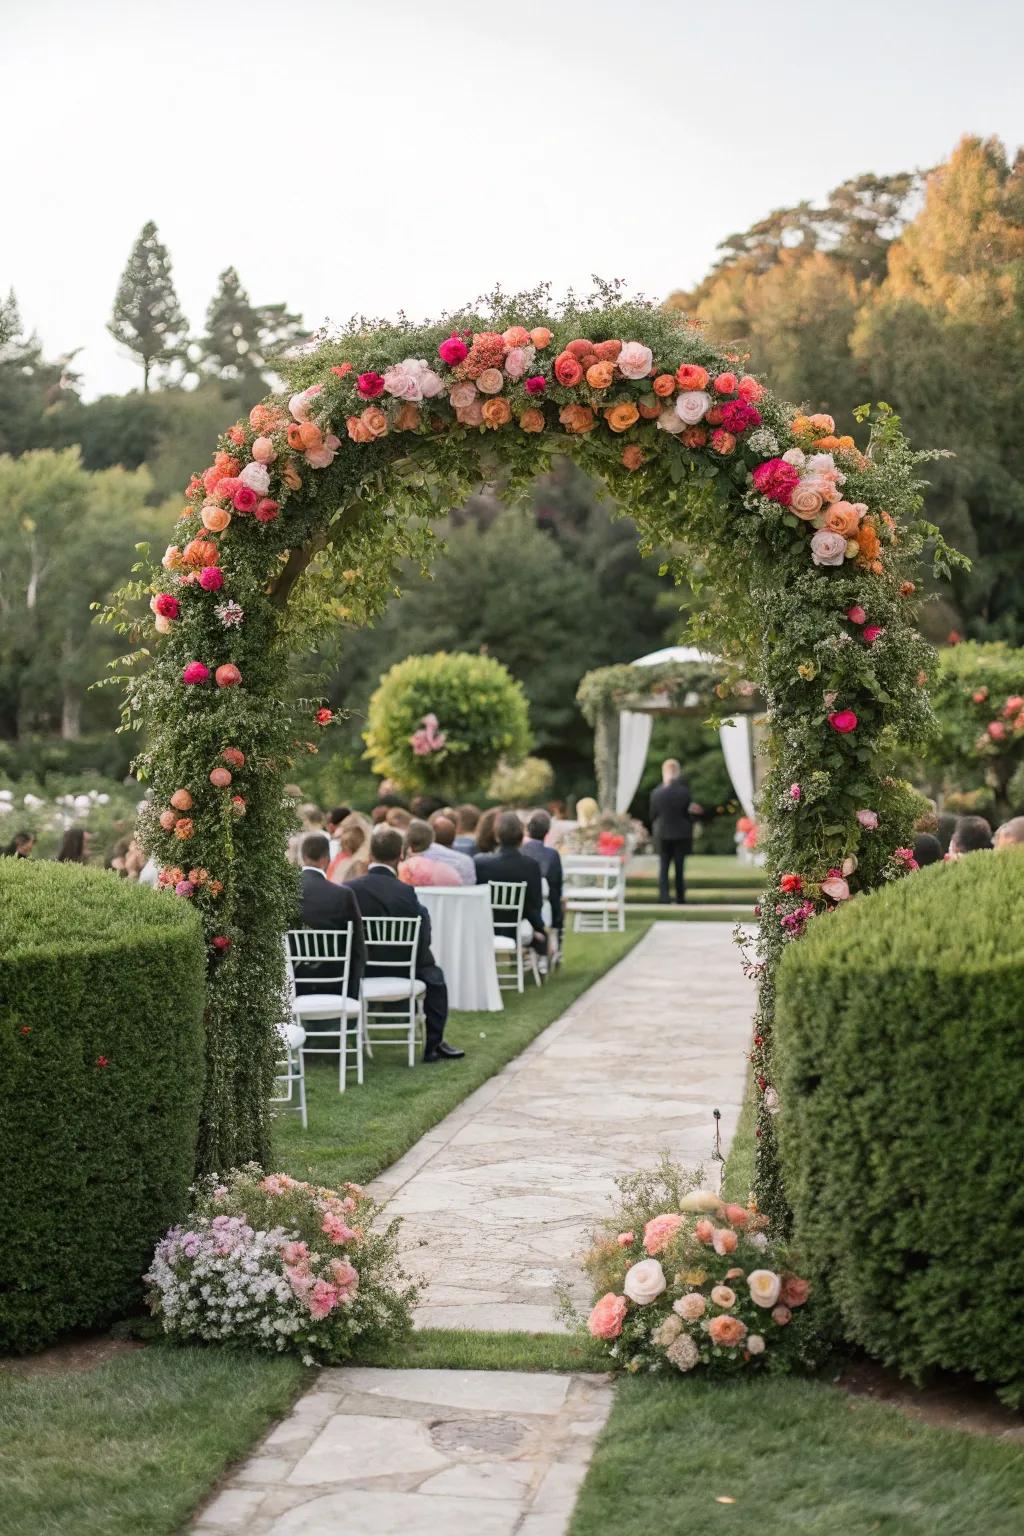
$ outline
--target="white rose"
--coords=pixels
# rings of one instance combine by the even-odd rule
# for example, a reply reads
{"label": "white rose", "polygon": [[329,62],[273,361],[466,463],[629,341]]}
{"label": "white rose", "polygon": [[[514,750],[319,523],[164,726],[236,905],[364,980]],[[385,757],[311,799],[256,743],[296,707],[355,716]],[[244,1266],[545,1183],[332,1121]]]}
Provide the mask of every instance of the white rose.
{"label": "white rose", "polygon": [[805,458],[804,465],[807,473],[811,475],[820,475],[826,472],[830,477],[835,471],[836,467],[831,453],[816,453]]}
{"label": "white rose", "polygon": [[825,529],[819,529],[811,539],[811,551],[813,564],[820,566],[835,567],[843,565],[847,552],[847,541],[844,536]]}
{"label": "white rose", "polygon": [[685,425],[695,425],[702,419],[713,403],[710,396],[706,391],[698,390],[680,392],[675,401],[675,412]]}
{"label": "white rose", "polygon": [[746,1278],[751,1298],[755,1305],[769,1310],[777,1303],[781,1290],[781,1277],[773,1271],[766,1269],[758,1269],[750,1272]]}
{"label": "white rose", "polygon": [[676,414],[672,408],[667,408],[657,419],[657,428],[675,434],[681,433],[685,428],[685,424]]}
{"label": "white rose", "polygon": [[704,1315],[707,1305],[705,1297],[700,1292],[690,1292],[676,1300],[673,1304],[673,1312],[686,1321],[695,1321]]}
{"label": "white rose", "polygon": [[719,1211],[722,1207],[723,1203],[719,1196],[709,1190],[693,1190],[683,1197],[679,1204],[679,1211],[706,1213]]}
{"label": "white rose", "polygon": [[767,1235],[763,1232],[756,1232],[748,1235],[747,1240],[749,1243],[760,1251],[766,1251],[768,1244]]}
{"label": "white rose", "polygon": [[655,1346],[665,1349],[677,1339],[682,1331],[682,1323],[678,1316],[669,1315],[651,1335],[651,1341]]}
{"label": "white rose", "polygon": [[269,471],[265,465],[254,461],[246,465],[241,471],[238,477],[241,483],[253,490],[257,495],[264,496],[268,494],[270,486]]}
{"label": "white rose", "polygon": [[647,1259],[634,1265],[627,1271],[623,1285],[624,1295],[639,1305],[646,1305],[652,1302],[665,1291],[667,1283],[660,1261],[653,1259]]}
{"label": "white rose", "polygon": [[[806,457],[803,451],[798,448],[791,448],[782,455],[782,460],[796,467],[804,466]],[[823,454],[818,457],[828,457]]]}
{"label": "white rose", "polygon": [[624,378],[636,380],[648,377],[653,363],[653,354],[650,348],[638,342],[626,342],[621,349],[617,361],[618,369]]}
{"label": "white rose", "polygon": [[765,1348],[765,1341],[762,1336],[755,1334],[749,1334],[745,1341],[745,1347],[750,1354],[755,1356],[764,1352]]}

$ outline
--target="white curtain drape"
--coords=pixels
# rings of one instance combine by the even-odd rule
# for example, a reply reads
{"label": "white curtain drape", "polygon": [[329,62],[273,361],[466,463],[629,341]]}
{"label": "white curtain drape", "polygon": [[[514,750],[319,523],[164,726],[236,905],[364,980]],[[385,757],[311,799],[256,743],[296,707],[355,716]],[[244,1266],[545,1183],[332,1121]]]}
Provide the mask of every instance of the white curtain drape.
{"label": "white curtain drape", "polygon": [[751,719],[749,715],[741,715],[722,722],[720,733],[723,755],[736,796],[748,817],[754,818],[754,790],[753,761],[751,741]]}
{"label": "white curtain drape", "polygon": [[621,814],[627,810],[640,783],[648,752],[653,723],[651,715],[630,711],[621,711],[619,718],[618,771],[615,810]]}

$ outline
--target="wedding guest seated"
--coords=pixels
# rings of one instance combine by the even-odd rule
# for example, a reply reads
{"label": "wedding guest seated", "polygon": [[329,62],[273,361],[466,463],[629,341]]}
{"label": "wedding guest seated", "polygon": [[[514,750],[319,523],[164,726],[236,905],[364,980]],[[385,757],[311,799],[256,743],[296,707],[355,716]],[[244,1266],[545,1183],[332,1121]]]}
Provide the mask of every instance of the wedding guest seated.
{"label": "wedding guest seated", "polygon": [[[349,888],[332,883],[326,877],[330,859],[330,843],[325,833],[314,833],[306,835],[301,844],[302,871],[301,876],[301,925],[308,928],[342,930],[352,924],[348,990],[350,996],[358,998],[360,982],[365,968],[365,950],[360,909]],[[326,961],[322,963],[304,963],[295,966],[296,994],[323,990],[317,984],[318,974],[336,974],[336,964]]]}
{"label": "wedding guest seated", "polygon": [[26,859],[30,857],[34,843],[34,834],[28,831],[21,831],[16,833],[3,851],[3,855],[17,858]]}
{"label": "wedding guest seated", "polygon": [[342,823],[352,814],[351,808],[343,806],[337,806],[328,813],[326,820],[326,831],[330,841],[332,857],[338,853]]}
{"label": "wedding guest seated", "polygon": [[415,976],[425,983],[424,1008],[426,1027],[426,1044],[423,1059],[426,1063],[462,1058],[466,1053],[447,1044],[443,1038],[448,1012],[447,989],[442,970],[435,962],[430,947],[431,932],[429,914],[416,897],[415,890],[401,882],[397,873],[403,845],[402,836],[397,830],[386,826],[377,826],[371,837],[369,872],[347,888],[355,898],[363,916],[421,917]]}
{"label": "wedding guest seated", "polygon": [[477,883],[526,882],[526,891],[523,919],[532,931],[530,945],[539,955],[547,956],[548,940],[542,911],[543,903],[542,875],[539,863],[522,851],[523,827],[518,815],[511,811],[504,811],[498,816],[496,824],[497,851],[492,854],[478,854],[475,862]]}
{"label": "wedding guest seated", "polygon": [[495,853],[497,847],[496,824],[502,812],[500,806],[486,810],[480,817],[476,826],[475,839],[475,855]]}
{"label": "wedding guest seated", "polygon": [[942,861],[943,857],[941,844],[936,836],[928,832],[919,832],[915,838],[913,848],[914,858],[919,867],[923,868],[931,864]]}
{"label": "wedding guest seated", "polygon": [[455,869],[434,857],[434,834],[429,824],[423,820],[413,819],[410,824],[405,839],[405,857],[398,870],[399,878],[404,884],[414,886],[457,886],[462,883]]}
{"label": "wedding guest seated", "polygon": [[456,838],[456,825],[449,815],[439,811],[430,818],[430,824],[433,830],[434,842],[429,851],[429,856],[436,861],[446,864],[456,873],[462,885],[474,885],[476,877],[474,861],[468,854],[458,851],[454,845]]}
{"label": "wedding guest seated", "polygon": [[957,858],[976,851],[989,851],[993,848],[991,826],[985,818],[975,815],[966,815],[958,818],[949,847],[949,857]]}
{"label": "wedding guest seated", "polygon": [[404,833],[407,831],[413,819],[409,811],[403,807],[393,806],[387,810],[384,823]]}
{"label": "wedding guest seated", "polygon": [[949,851],[950,843],[958,821],[958,817],[952,813],[942,812],[937,815],[936,820],[935,834],[939,841],[944,855]]}
{"label": "wedding guest seated", "polygon": [[997,830],[994,837],[994,846],[996,850],[1003,850],[1009,848],[1024,846],[1024,816],[1017,816],[1002,824]]}
{"label": "wedding guest seated", "polygon": [[551,816],[545,811],[534,811],[527,822],[526,835],[522,845],[522,854],[538,862],[543,878],[548,882],[548,896],[551,912],[551,926],[560,936],[563,932],[564,922],[562,903],[563,873],[561,858],[556,848],[546,845],[546,839],[551,827]]}
{"label": "wedding guest seated", "polygon": [[409,809],[413,818],[429,822],[435,813],[444,809],[445,802],[436,796],[424,793],[416,796],[410,802]]}
{"label": "wedding guest seated", "polygon": [[369,819],[357,813],[351,813],[341,824],[337,849],[328,867],[327,878],[335,884],[344,884],[367,873],[369,856],[369,844],[372,827]]}
{"label": "wedding guest seated", "polygon": [[88,863],[90,836],[88,831],[81,828],[70,828],[64,834],[60,848],[56,856],[58,862]]}
{"label": "wedding guest seated", "polygon": [[464,803],[455,808],[457,834],[453,845],[456,850],[472,857],[477,850],[475,833],[481,816],[479,808],[472,804]]}

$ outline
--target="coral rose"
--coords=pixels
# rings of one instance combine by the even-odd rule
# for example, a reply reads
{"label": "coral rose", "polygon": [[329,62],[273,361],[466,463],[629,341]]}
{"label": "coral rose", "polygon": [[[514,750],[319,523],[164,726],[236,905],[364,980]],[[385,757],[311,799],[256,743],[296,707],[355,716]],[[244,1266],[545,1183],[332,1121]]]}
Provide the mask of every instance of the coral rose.
{"label": "coral rose", "polygon": [[676,383],[674,376],[667,373],[659,374],[653,381],[652,385],[653,393],[660,398],[667,398],[675,393]]}
{"label": "coral rose", "polygon": [[229,786],[232,781],[232,777],[231,772],[226,768],[220,767],[216,767],[209,773],[209,780],[211,784],[218,788],[224,788]]}
{"label": "coral rose", "polygon": [[193,798],[188,790],[184,788],[180,788],[173,792],[170,798],[170,805],[179,811],[184,812],[190,810],[193,805]]}
{"label": "coral rose", "polygon": [[747,1278],[751,1299],[755,1305],[769,1310],[778,1302],[782,1286],[781,1276],[770,1270],[760,1269],[751,1271]]}
{"label": "coral rose", "polygon": [[708,370],[699,365],[681,364],[676,371],[676,379],[681,390],[688,391],[704,391],[709,381]]}
{"label": "coral rose", "polygon": [[372,435],[360,418],[354,415],[348,417],[346,421],[346,427],[349,438],[355,442],[364,444],[373,441]]}
{"label": "coral rose", "polygon": [[734,1228],[743,1229],[747,1227],[750,1217],[750,1213],[747,1208],[736,1203],[728,1203],[725,1209],[726,1218]]}
{"label": "coral rose", "polygon": [[531,433],[539,433],[545,430],[546,422],[543,412],[536,408],[528,408],[522,412],[519,418],[519,425],[522,430]]}
{"label": "coral rose", "polygon": [[568,433],[581,434],[591,431],[596,424],[596,418],[593,411],[588,407],[578,404],[573,404],[563,408],[559,414],[559,420]]}
{"label": "coral rose", "polygon": [[696,1239],[705,1244],[711,1244],[715,1230],[713,1223],[708,1218],[702,1218],[695,1223],[694,1232]]}
{"label": "coral rose", "polygon": [[673,1311],[680,1317],[686,1321],[696,1321],[705,1313],[707,1305],[706,1299],[700,1292],[691,1292],[684,1295],[673,1303]]}
{"label": "coral rose", "polygon": [[625,1297],[609,1292],[599,1299],[588,1318],[588,1330],[593,1337],[608,1340],[614,1339],[621,1334],[622,1326],[627,1310],[627,1302]]}
{"label": "coral rose", "polygon": [[720,1257],[735,1251],[738,1243],[737,1234],[729,1228],[717,1228],[713,1230],[712,1245],[715,1251]]}
{"label": "coral rose", "polygon": [[745,375],[739,380],[738,391],[741,398],[752,403],[756,403],[762,399],[765,392],[763,386],[751,376]]}
{"label": "coral rose", "polygon": [[484,424],[491,429],[497,429],[510,421],[512,413],[508,400],[502,397],[487,399],[482,406],[482,416]]}
{"label": "coral rose", "polygon": [[550,345],[552,338],[552,333],[547,327],[536,327],[530,331],[529,335],[531,343],[539,350],[544,350]]}
{"label": "coral rose", "polygon": [[675,1213],[666,1213],[653,1218],[646,1223],[644,1230],[644,1247],[648,1254],[655,1255],[663,1251],[675,1236],[682,1224],[682,1217]]}
{"label": "coral rose", "polygon": [[732,371],[725,371],[716,376],[713,382],[713,386],[717,394],[730,395],[736,393],[738,386],[737,376]]}
{"label": "coral rose", "polygon": [[388,418],[379,407],[371,406],[361,411],[360,420],[368,433],[371,440],[386,435],[388,430]]}
{"label": "coral rose", "polygon": [[181,818],[175,821],[174,828],[174,834],[176,838],[183,841],[190,840],[194,832],[194,826],[193,821],[189,818]]}
{"label": "coral rose", "polygon": [[589,340],[578,338],[568,343],[564,351],[582,363],[582,360],[590,354],[594,354],[594,344]]}
{"label": "coral rose", "polygon": [[613,381],[615,372],[614,362],[606,361],[599,361],[588,368],[586,374],[587,385],[596,390],[602,390],[608,388]]}
{"label": "coral rose", "polygon": [[574,387],[580,383],[583,378],[583,370],[580,364],[570,352],[564,352],[555,359],[554,371],[557,382],[565,387]]}
{"label": "coral rose", "polygon": [[280,505],[274,498],[266,497],[258,502],[253,514],[255,519],[261,523],[265,524],[275,520],[279,513]]}
{"label": "coral rose", "polygon": [[638,421],[640,413],[636,405],[631,402],[624,402],[608,408],[604,413],[605,420],[613,432],[618,433],[626,431]]}
{"label": "coral rose", "polygon": [[734,435],[724,429],[716,428],[711,435],[711,446],[712,450],[722,456],[729,456],[735,451],[736,439]]}
{"label": "coral rose", "polygon": [[615,339],[607,339],[596,344],[594,349],[599,360],[616,363],[622,350],[622,341]]}
{"label": "coral rose", "polygon": [[235,664],[227,663],[217,667],[214,675],[217,686],[221,688],[236,686],[242,682],[242,675],[239,668]]}
{"label": "coral rose", "polygon": [[521,348],[530,343],[530,334],[522,325],[510,327],[502,335],[503,342],[510,348]]}
{"label": "coral rose", "polygon": [[[303,422],[298,426],[299,447],[304,451],[317,449],[323,445],[323,434],[319,426],[312,422]],[[243,471],[241,479],[259,494],[266,494],[269,488],[269,484],[265,470],[262,485],[255,484],[250,480],[245,479],[245,471]]]}
{"label": "coral rose", "polygon": [[480,392],[489,395],[499,394],[503,387],[504,380],[501,370],[497,368],[487,368],[480,373],[476,380],[476,386]]}
{"label": "coral rose", "polygon": [[712,404],[705,414],[704,420],[708,425],[715,426],[721,425],[723,421],[723,407],[716,404]]}
{"label": "coral rose", "polygon": [[626,469],[632,472],[638,470],[645,461],[645,454],[638,444],[632,443],[624,447],[621,460]]}
{"label": "coral rose", "polygon": [[708,1333],[714,1345],[721,1347],[735,1347],[741,1343],[747,1332],[747,1327],[740,1319],[726,1314],[720,1314],[712,1318],[708,1326]]}
{"label": "coral rose", "polygon": [[249,423],[254,432],[258,434],[269,434],[281,427],[284,423],[286,418],[284,412],[278,407],[265,404],[260,404],[253,407],[249,414]]}
{"label": "coral rose", "polygon": [[622,1286],[627,1297],[639,1305],[646,1305],[654,1301],[666,1288],[667,1282],[661,1265],[657,1259],[650,1258],[633,1265],[627,1272]]}
{"label": "coral rose", "polygon": [[626,1247],[631,1245],[635,1240],[635,1234],[631,1231],[627,1232],[622,1232],[617,1235],[616,1242],[620,1247]]}
{"label": "coral rose", "polygon": [[617,359],[618,368],[623,377],[635,380],[645,378],[650,373],[653,363],[653,353],[649,347],[635,341],[625,343],[622,347]]}
{"label": "coral rose", "polygon": [[800,1307],[807,1301],[810,1291],[810,1284],[807,1280],[792,1274],[788,1273],[783,1276],[781,1290],[781,1300],[784,1305],[790,1308]]}

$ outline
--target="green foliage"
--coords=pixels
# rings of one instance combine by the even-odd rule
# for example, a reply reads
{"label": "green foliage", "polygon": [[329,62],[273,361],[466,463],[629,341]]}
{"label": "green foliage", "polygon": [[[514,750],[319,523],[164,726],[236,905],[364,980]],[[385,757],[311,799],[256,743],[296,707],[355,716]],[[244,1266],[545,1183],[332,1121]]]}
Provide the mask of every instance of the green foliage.
{"label": "green foliage", "polygon": [[982,779],[991,796],[993,810],[1001,817],[1024,810],[1024,800],[1015,799],[1009,790],[1015,774],[1024,763],[1024,650],[1001,643],[965,643],[940,651],[932,700],[939,728],[929,751],[929,759],[946,771],[958,788],[973,789]]}
{"label": "green foliage", "polygon": [[0,1252],[0,1350],[37,1349],[71,1328],[99,1328],[139,1304],[140,1278],[157,1238],[184,1212],[194,1164],[202,1079],[203,945],[194,914],[166,897],[120,882],[105,872],[74,866],[1,859],[0,874],[0,1159],[8,1171]]}
{"label": "green foliage", "polygon": [[[17,741],[0,740],[0,780],[16,785],[23,780],[29,780],[28,788],[34,790],[38,787],[64,792],[75,785],[64,782],[89,774],[120,782],[129,774],[133,749],[131,743],[122,736],[108,734],[83,736],[69,740],[29,736]],[[54,780],[61,781],[55,788]]]}
{"label": "green foliage", "polygon": [[283,303],[253,306],[234,266],[219,275],[217,291],[211,300],[206,317],[207,334],[201,339],[201,366],[204,371],[237,388],[243,399],[250,399],[266,389],[269,381],[267,376],[274,355],[299,339],[303,332],[301,316],[289,313]]}
{"label": "green foliage", "polygon": [[793,1207],[796,1240],[830,1297],[848,1339],[913,1377],[932,1367],[963,1371],[998,1386],[1009,1402],[1024,1401],[1024,1371],[1016,1341],[1024,1324],[1024,1289],[1013,1235],[1024,1221],[1020,1168],[1024,1162],[1024,1069],[1020,1049],[1020,1007],[1024,978],[1019,916],[1024,902],[1024,858],[1013,852],[974,854],[952,865],[932,867],[810,925],[807,935],[786,954],[778,978],[777,1045],[781,1090],[780,1129],[786,1187]]}
{"label": "green foliage", "polygon": [[143,389],[148,392],[151,373],[155,365],[167,366],[184,360],[189,323],[181,310],[173,283],[169,253],[159,239],[155,222],[147,221],[134,245],[119,284],[108,329],[114,339],[137,355],[143,367]]}
{"label": "green foliage", "polygon": [[550,795],[554,780],[554,774],[551,764],[543,758],[528,756],[516,764],[499,763],[487,786],[487,798],[500,805],[529,807],[540,805]]}
{"label": "green foliage", "polygon": [[74,391],[77,379],[70,371],[71,356],[67,356],[50,361],[44,358],[38,337],[25,334],[13,290],[0,304],[0,454],[19,454],[28,448],[42,446],[46,422],[58,419],[78,401]]}
{"label": "green foliage", "polygon": [[[387,671],[370,702],[365,738],[373,772],[392,778],[408,790],[431,790],[456,799],[487,781],[501,760],[514,766],[530,747],[528,706],[523,691],[505,666],[490,656],[440,652],[427,656],[410,656]],[[443,745],[422,755],[417,754],[412,743],[428,713],[436,716]]]}

